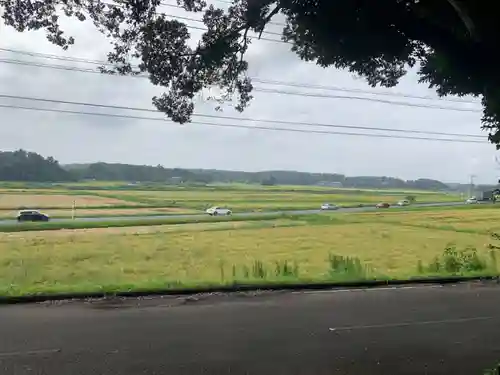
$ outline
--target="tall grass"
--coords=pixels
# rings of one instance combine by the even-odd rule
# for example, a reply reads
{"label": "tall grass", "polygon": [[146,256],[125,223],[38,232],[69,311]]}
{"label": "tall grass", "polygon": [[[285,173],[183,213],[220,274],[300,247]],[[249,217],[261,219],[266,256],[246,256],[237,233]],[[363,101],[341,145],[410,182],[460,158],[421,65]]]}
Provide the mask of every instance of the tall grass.
{"label": "tall grass", "polygon": [[345,277],[350,279],[361,280],[367,279],[367,277],[370,273],[371,270],[356,257],[348,257],[336,255],[330,253],[328,258],[329,270],[330,276],[334,278]]}
{"label": "tall grass", "polygon": [[467,274],[490,273],[497,273],[497,265],[496,250],[492,249],[489,253],[489,257],[479,255],[476,248],[472,247],[467,247],[464,249],[457,249],[454,244],[448,244],[441,255],[437,256],[428,264],[423,264],[420,260],[417,265],[417,270],[419,274],[443,275],[460,275]]}
{"label": "tall grass", "polygon": [[[249,264],[231,264],[231,272],[228,272],[228,265],[222,261],[219,263],[221,282],[222,284],[241,283],[252,281],[274,281],[303,282],[312,281],[301,277],[300,271],[300,265],[298,261],[278,260],[273,263],[266,263],[260,260],[255,260]],[[376,278],[370,267],[364,264],[359,258],[353,257],[346,257],[330,253],[327,259],[325,259],[325,268],[322,277],[314,281],[356,281],[365,280],[371,277]]]}
{"label": "tall grass", "polygon": [[[439,277],[485,274],[491,275],[497,273],[497,267],[496,250],[489,251],[489,257],[480,256],[475,248],[469,247],[462,249],[458,249],[451,244],[446,247],[441,255],[434,258],[428,265],[419,261],[417,266],[418,274]],[[221,284],[236,284],[251,281],[261,281],[274,282],[278,281],[301,282],[309,282],[314,280],[304,279],[300,273],[300,264],[296,261],[292,262],[285,260],[276,261],[274,265],[255,260],[249,264],[231,264],[231,272],[227,272],[225,263],[220,263]],[[325,261],[323,276],[313,281],[319,282],[381,280],[387,279],[387,277],[376,272],[369,265],[364,263],[358,257],[344,256],[330,253]]]}

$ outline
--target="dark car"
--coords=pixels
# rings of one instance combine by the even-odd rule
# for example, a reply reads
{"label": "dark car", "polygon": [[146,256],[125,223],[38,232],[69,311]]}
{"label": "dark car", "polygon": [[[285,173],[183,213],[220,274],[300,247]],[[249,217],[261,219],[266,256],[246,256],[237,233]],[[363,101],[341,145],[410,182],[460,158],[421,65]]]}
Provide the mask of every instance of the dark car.
{"label": "dark car", "polygon": [[30,222],[41,221],[45,222],[49,221],[49,216],[36,210],[23,210],[18,212],[17,219],[18,222],[25,221],[32,221]]}
{"label": "dark car", "polygon": [[383,202],[378,204],[377,203],[376,208],[389,208],[390,206],[390,204],[385,202]]}

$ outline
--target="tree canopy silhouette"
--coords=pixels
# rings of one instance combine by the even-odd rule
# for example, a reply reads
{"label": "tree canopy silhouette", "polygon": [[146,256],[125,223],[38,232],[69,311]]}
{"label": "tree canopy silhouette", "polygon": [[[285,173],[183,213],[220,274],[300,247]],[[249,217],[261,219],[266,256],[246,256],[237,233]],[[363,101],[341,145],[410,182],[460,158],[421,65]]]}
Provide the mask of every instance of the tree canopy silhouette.
{"label": "tree canopy silhouette", "polygon": [[152,83],[165,89],[164,94],[153,98],[153,104],[175,122],[184,123],[189,121],[194,109],[195,95],[206,87],[219,87],[224,90],[223,100],[236,100],[235,108],[242,112],[251,100],[252,84],[247,74],[248,62],[244,59],[254,31],[258,37],[274,18],[280,15],[284,21],[282,40],[289,42],[292,50],[303,60],[316,62],[319,66],[340,68],[364,76],[371,86],[394,87],[410,67],[417,66],[420,81],[435,89],[439,95],[470,95],[481,98],[484,109],[482,121],[483,128],[489,131],[490,141],[500,148],[500,79],[496,55],[500,37],[500,2],[476,0],[233,0],[228,9],[219,8],[200,0],[176,0],[187,11],[201,13],[207,30],[195,48],[189,46],[190,35],[186,24],[170,17],[161,11],[162,0],[0,0],[4,23],[20,32],[42,29],[46,31],[48,40],[66,49],[74,43],[73,37],[64,33],[60,26],[61,15],[84,21],[88,19],[112,42],[112,49],[108,56],[109,65],[101,67],[102,72],[118,74],[147,74]]}
{"label": "tree canopy silhouette", "polygon": [[13,152],[5,151],[0,151],[0,181],[19,181],[42,182],[54,182],[71,181],[75,178],[71,173],[62,168],[59,164],[57,160],[50,156],[46,158],[36,153],[26,151],[21,149]]}

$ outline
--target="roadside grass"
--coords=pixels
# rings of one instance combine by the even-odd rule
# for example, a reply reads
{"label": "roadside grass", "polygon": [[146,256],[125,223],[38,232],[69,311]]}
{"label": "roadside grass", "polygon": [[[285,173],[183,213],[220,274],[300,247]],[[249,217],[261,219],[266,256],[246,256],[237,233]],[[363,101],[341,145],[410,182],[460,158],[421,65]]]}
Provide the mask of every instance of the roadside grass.
{"label": "roadside grass", "polygon": [[219,221],[199,223],[171,224],[149,225],[118,227],[113,226],[100,228],[65,229],[46,231],[6,232],[0,232],[0,241],[5,240],[21,239],[50,238],[56,237],[71,242],[76,238],[84,238],[90,236],[117,235],[125,235],[129,234],[133,235],[146,234],[174,233],[198,231],[212,231],[234,229],[250,229],[272,227],[288,227],[304,225],[305,222],[284,218],[286,219],[269,219],[237,221]]}
{"label": "roadside grass", "polygon": [[67,220],[43,222],[8,223],[0,225],[0,232],[8,233],[38,231],[49,231],[67,229],[86,229],[99,228],[122,227],[129,227],[183,224],[196,223],[219,222],[256,221],[276,219],[286,217],[286,215],[280,214],[261,214],[263,215],[242,216],[220,216],[216,217],[206,216],[201,217],[195,216],[178,217],[174,216],[170,217],[166,215],[162,217],[138,218],[133,217],[117,220],[116,219],[89,221]]}
{"label": "roadside grass", "polygon": [[[157,227],[143,228],[118,228],[50,232],[6,233],[0,234],[0,295],[23,295],[37,293],[120,291],[242,284],[295,283],[370,280],[407,279],[417,277],[460,275],[487,275],[495,273],[498,265],[496,251],[486,247],[491,241],[490,235],[478,233],[467,233],[402,225],[380,220],[387,212],[371,218],[367,214],[292,216],[242,218],[241,223],[231,220],[219,223],[206,221],[198,224],[173,225],[176,221],[157,223]],[[416,212],[417,221],[421,212]]]}

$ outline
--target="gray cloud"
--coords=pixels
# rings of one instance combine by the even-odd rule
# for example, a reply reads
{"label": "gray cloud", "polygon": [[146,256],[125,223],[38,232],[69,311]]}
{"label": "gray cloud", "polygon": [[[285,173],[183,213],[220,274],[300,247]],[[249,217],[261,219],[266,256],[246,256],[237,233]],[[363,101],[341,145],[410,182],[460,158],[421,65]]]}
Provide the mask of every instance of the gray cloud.
{"label": "gray cloud", "polygon": [[[495,147],[489,144],[444,143],[413,140],[354,137],[349,136],[277,132],[260,130],[219,128],[192,124],[182,125],[148,121],[25,111],[0,108],[2,120],[0,124],[0,149],[9,150],[20,147],[56,157],[62,162],[84,162],[101,161],[146,164],[161,164],[168,167],[217,168],[244,170],[283,169],[344,173],[348,175],[385,175],[406,178],[428,177],[448,181],[465,182],[471,172],[477,175],[477,182],[490,183],[496,181]],[[459,133],[480,134],[480,113],[406,107],[364,101],[318,98],[256,92],[252,105],[240,116],[250,118],[310,122]],[[4,64],[0,64],[0,92],[6,94],[151,108],[151,97],[161,91],[144,79],[107,76]],[[265,79],[373,90],[363,81],[347,72],[320,68],[311,63],[302,62],[289,49],[289,44],[255,40],[249,51],[250,75]],[[47,42],[40,32],[20,34],[10,29],[3,29],[1,47],[93,59],[104,59],[109,46],[104,38],[88,24],[67,21],[65,25],[78,42],[68,51],[63,51]],[[434,92],[417,83],[417,76],[412,72],[392,91],[437,97]],[[199,99],[197,113],[236,116],[235,111],[227,107],[222,114],[213,111],[214,104]],[[0,99],[1,104],[34,105],[47,108],[76,109],[72,106],[15,101]],[[466,108],[481,108],[468,104],[391,98],[389,99]],[[11,58],[50,63],[62,63],[42,59],[37,60],[0,51],[0,58]],[[304,92],[340,94],[326,91],[258,85],[262,87]],[[261,125],[249,122],[210,119],[206,121],[228,124]],[[107,112],[151,116],[155,114],[102,109]],[[178,9],[165,8],[169,14],[185,15]],[[88,64],[66,63],[89,68]],[[193,29],[193,37],[200,36],[199,31]],[[83,108],[88,111],[97,109]]]}

